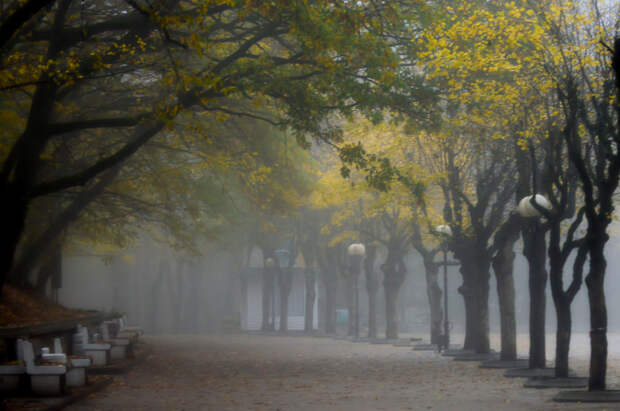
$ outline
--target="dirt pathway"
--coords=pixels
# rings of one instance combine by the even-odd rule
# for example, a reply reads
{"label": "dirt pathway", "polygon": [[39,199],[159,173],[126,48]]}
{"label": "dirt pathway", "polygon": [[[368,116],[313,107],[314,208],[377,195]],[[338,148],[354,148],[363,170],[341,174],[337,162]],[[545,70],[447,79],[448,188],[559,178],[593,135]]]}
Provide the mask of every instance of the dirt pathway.
{"label": "dirt pathway", "polygon": [[613,406],[571,405],[556,404],[550,400],[555,391],[522,389],[523,380],[503,378],[501,370],[480,370],[477,363],[456,362],[429,352],[414,352],[410,348],[299,337],[282,337],[235,335],[231,336],[167,336],[146,338],[155,350],[150,358],[128,374],[119,378],[108,389],[68,409],[72,411],[93,410],[351,410],[606,410],[619,409]]}

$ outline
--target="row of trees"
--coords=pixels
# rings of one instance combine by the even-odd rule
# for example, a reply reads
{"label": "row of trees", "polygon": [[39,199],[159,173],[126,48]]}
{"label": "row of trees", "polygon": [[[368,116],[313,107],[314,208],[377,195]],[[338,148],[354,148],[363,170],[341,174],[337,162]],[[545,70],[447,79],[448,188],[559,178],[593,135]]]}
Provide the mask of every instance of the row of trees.
{"label": "row of trees", "polygon": [[[414,247],[424,258],[432,322],[432,341],[438,341],[441,310],[436,263],[439,241],[430,228],[441,222],[453,228],[447,244],[460,263],[466,315],[465,349],[489,352],[488,296],[491,267],[496,276],[502,317],[502,359],[516,358],[513,273],[514,245],[521,236],[530,271],[530,367],[545,366],[544,291],[549,278],[558,320],[556,375],[567,375],[571,323],[570,305],[581,285],[588,260],[586,280],[591,310],[591,390],[605,389],[607,315],[603,285],[606,268],[604,253],[620,171],[619,91],[620,43],[613,31],[617,12],[613,7],[551,0],[542,2],[400,1],[379,3],[372,1],[133,1],[28,0],[2,3],[0,34],[0,159],[0,186],[3,228],[0,234],[0,290],[7,278],[22,285],[30,271],[58,251],[57,243],[126,244],[142,230],[173,233],[178,246],[200,251],[196,238],[205,234],[235,241],[241,232],[244,244],[260,246],[267,262],[284,237],[325,280],[327,331],[333,330],[333,278],[337,272],[350,278],[343,247],[353,240],[367,244],[366,276],[371,308],[378,288],[372,269],[378,250],[386,250],[381,266],[386,294],[387,337],[396,337],[395,300],[407,272],[403,257]],[[550,209],[531,201],[541,218],[522,218],[511,211],[522,197],[542,193],[551,203]],[[288,293],[286,270],[266,270],[266,278],[281,277],[283,310]],[[571,283],[565,288],[564,271],[572,261]],[[315,270],[307,269],[307,284],[314,282]],[[322,144],[310,150],[310,137]],[[40,283],[52,270],[42,269]]]}
{"label": "row of trees", "polygon": [[[424,30],[412,39],[417,67],[440,96],[441,123],[426,127],[413,120],[404,125],[387,122],[378,126],[358,118],[347,124],[339,156],[346,164],[324,162],[314,205],[327,216],[322,232],[327,236],[313,248],[332,250],[331,270],[347,275],[344,245],[357,240],[386,251],[382,266],[386,296],[387,338],[397,336],[393,305],[406,271],[403,256],[415,247],[425,261],[432,325],[432,340],[437,342],[441,310],[435,258],[439,244],[432,227],[444,221],[453,229],[447,241],[460,265],[463,283],[459,290],[464,299],[466,316],[465,348],[481,353],[489,352],[489,282],[492,268],[497,280],[502,336],[502,359],[516,359],[516,337],[513,268],[515,243],[521,238],[529,269],[530,309],[530,368],[545,368],[545,290],[549,281],[557,318],[555,367],[557,377],[568,377],[571,324],[570,307],[585,278],[591,312],[591,349],[590,390],[605,390],[607,317],[604,289],[606,262],[603,252],[609,236],[620,169],[619,103],[620,43],[612,31],[618,10],[601,6],[555,2],[540,4],[453,3],[424,21]],[[528,198],[530,213],[516,213],[518,201],[537,192],[549,200],[549,206]],[[376,285],[371,279],[368,291],[371,308]],[[373,249],[368,267],[376,254]],[[337,180],[344,173],[348,180]]]}

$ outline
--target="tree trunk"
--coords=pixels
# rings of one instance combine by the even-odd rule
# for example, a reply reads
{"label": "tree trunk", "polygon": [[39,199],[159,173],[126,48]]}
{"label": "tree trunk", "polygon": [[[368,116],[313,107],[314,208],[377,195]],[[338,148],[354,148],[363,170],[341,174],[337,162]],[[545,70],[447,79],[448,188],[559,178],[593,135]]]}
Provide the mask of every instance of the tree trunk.
{"label": "tree trunk", "polygon": [[[573,263],[573,280],[565,292],[563,281],[565,264],[569,254],[565,254],[569,249],[560,247],[561,239],[561,219],[557,218],[551,221],[548,256],[550,261],[550,283],[556,314],[556,321],[557,325],[556,334],[555,377],[560,378],[568,377],[569,363],[569,354],[572,322],[571,315],[571,304],[582,284],[583,268],[587,257],[588,249],[583,245],[578,247],[577,255]],[[575,227],[580,224],[581,219],[579,218],[572,223],[571,227]],[[573,237],[566,239],[565,247],[569,246]]]}
{"label": "tree trunk", "polygon": [[376,307],[376,300],[379,284],[375,274],[374,266],[376,257],[376,251],[377,247],[369,244],[366,248],[366,256],[364,260],[364,269],[366,281],[366,286],[368,297],[368,338],[377,338]]}
{"label": "tree trunk", "polygon": [[500,315],[501,337],[501,348],[500,359],[505,360],[515,360],[517,359],[515,291],[514,286],[514,276],[513,278],[515,253],[513,250],[515,242],[519,239],[520,228],[522,224],[522,220],[516,213],[512,213],[496,234],[494,240],[494,245],[497,250],[497,254],[493,257],[492,264],[496,279]]}
{"label": "tree trunk", "polygon": [[477,290],[473,289],[466,289],[465,285],[458,289],[463,295],[465,301],[466,315],[466,334],[465,338],[464,349],[474,350],[477,353],[489,353],[490,349],[489,334],[488,311],[488,298],[489,288],[487,283],[486,287],[482,286]]}
{"label": "tree trunk", "polygon": [[324,306],[318,309],[323,311],[323,319],[325,333],[330,334],[335,333],[335,295],[337,286],[336,267],[336,261],[334,252],[328,247],[319,247],[316,252],[316,260],[320,268],[320,278],[324,293]]}
{"label": "tree trunk", "polygon": [[282,333],[286,333],[288,330],[288,298],[291,290],[292,282],[292,271],[291,267],[287,267],[279,270],[280,299],[280,318],[279,331]]}
{"label": "tree trunk", "polygon": [[481,249],[481,247],[473,248],[467,247],[467,249],[461,249],[456,255],[461,263],[461,273],[463,277],[463,284],[458,290],[464,298],[466,319],[466,332],[464,344],[464,349],[472,350],[478,353],[486,353],[490,352],[488,305],[490,273],[489,275],[490,260],[486,255],[486,248]]}
{"label": "tree trunk", "polygon": [[325,333],[331,334],[336,332],[335,327],[335,301],[336,283],[332,277],[326,281],[325,290]]}
{"label": "tree trunk", "polygon": [[[606,265],[606,261],[603,253],[604,249],[605,240],[597,240],[596,238],[590,246],[590,270],[586,280],[590,310],[591,332],[590,330],[591,350],[590,364],[589,391],[604,391],[606,387],[607,345],[607,316],[606,303],[604,289],[604,280]],[[606,237],[605,233],[595,233],[600,237]]]}
{"label": "tree trunk", "polygon": [[38,274],[35,287],[38,294],[42,296],[46,296],[47,285],[50,279],[55,276],[60,276],[62,271],[62,249],[60,243],[55,243],[53,246],[53,251],[40,268]]}
{"label": "tree trunk", "polygon": [[546,365],[546,354],[545,349],[546,345],[545,330],[546,294],[547,272],[545,266],[546,249],[545,232],[538,221],[537,220],[527,223],[527,227],[523,230],[524,252],[529,264],[529,278],[530,310],[529,321],[530,335],[529,368],[544,368]]}
{"label": "tree trunk", "polygon": [[[16,150],[15,160],[9,165],[10,159],[5,159],[0,178],[0,210],[3,220],[3,228],[0,234],[0,299],[3,286],[13,266],[16,248],[22,236],[30,201],[30,190],[35,185],[37,176],[41,166],[41,156],[50,137],[48,128],[54,108],[55,99],[59,84],[51,80],[49,73],[44,72],[39,79],[40,81],[33,94],[25,130],[16,143]],[[55,14],[47,54],[47,61],[55,60],[62,49],[62,32],[71,0],[62,0],[59,4]]]}
{"label": "tree trunk", "polygon": [[381,267],[384,274],[383,284],[384,288],[386,309],[386,339],[398,339],[397,299],[400,289],[404,281],[406,270],[402,254],[398,248],[392,249],[388,248],[388,255],[385,262]]}
{"label": "tree trunk", "polygon": [[119,173],[122,168],[123,164],[119,164],[103,174],[96,184],[95,184],[78,194],[69,205],[60,212],[40,235],[31,242],[27,243],[25,250],[20,254],[20,258],[15,263],[9,276],[17,282],[27,277],[29,272],[43,258],[55,251],[48,246],[55,243],[60,234],[66,230],[72,223],[78,219],[84,209],[86,208],[102,194],[109,185],[114,182]]}
{"label": "tree trunk", "polygon": [[368,338],[377,338],[377,316],[376,312],[377,304],[377,292],[375,291],[368,294],[368,309],[369,313],[368,326]]}
{"label": "tree trunk", "polygon": [[556,344],[555,367],[555,378],[563,378],[568,377],[569,365],[569,353],[571,334],[571,318],[570,303],[564,300],[555,304],[557,316]]}
{"label": "tree trunk", "polygon": [[426,257],[424,260],[425,273],[428,299],[430,312],[430,343],[439,345],[442,343],[441,338],[443,333],[442,328],[442,322],[444,314],[441,302],[443,293],[439,284],[439,266],[432,260],[432,255],[430,262]]}
{"label": "tree trunk", "polygon": [[500,313],[501,341],[501,348],[500,359],[505,360],[517,360],[516,337],[516,323],[515,300],[515,294],[513,272],[513,262],[515,255],[511,247],[510,252],[511,256],[505,255],[501,260],[493,263],[494,272],[496,277],[498,298]]}
{"label": "tree trunk", "polygon": [[394,283],[390,283],[386,284],[384,281],[385,300],[386,306],[386,339],[398,339],[398,325],[396,305],[400,286]]}
{"label": "tree trunk", "polygon": [[348,269],[345,281],[347,289],[346,292],[346,299],[348,315],[347,334],[349,336],[355,336],[355,283],[353,273],[352,274]]}
{"label": "tree trunk", "polygon": [[316,278],[316,274],[314,269],[307,267],[304,272],[305,276],[305,306],[304,329],[306,333],[311,333],[314,329],[314,306],[316,295],[315,288]]}
{"label": "tree trunk", "polygon": [[464,300],[465,316],[465,334],[463,346],[463,350],[475,350],[475,335],[474,324],[476,320],[474,313],[474,301],[475,299],[471,291],[463,285],[457,289],[462,296]]}
{"label": "tree trunk", "polygon": [[261,328],[263,331],[267,331],[274,330],[274,325],[271,321],[271,315],[273,294],[274,284],[274,276],[273,269],[266,267],[263,270],[262,293],[262,323]]}

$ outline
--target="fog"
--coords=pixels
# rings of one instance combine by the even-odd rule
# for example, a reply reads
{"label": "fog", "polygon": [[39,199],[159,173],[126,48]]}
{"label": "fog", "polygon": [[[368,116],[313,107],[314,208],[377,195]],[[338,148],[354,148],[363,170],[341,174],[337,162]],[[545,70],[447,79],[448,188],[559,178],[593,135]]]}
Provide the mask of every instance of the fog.
{"label": "fog", "polygon": [[[153,334],[198,333],[215,333],[238,329],[255,330],[260,328],[261,297],[257,290],[242,290],[241,275],[249,269],[245,267],[239,269],[240,263],[230,253],[214,244],[208,247],[203,256],[188,256],[173,250],[164,244],[157,243],[145,236],[137,246],[105,257],[94,255],[63,255],[63,285],[58,291],[59,303],[70,307],[127,313],[132,322],[141,323],[147,332]],[[414,250],[406,256],[407,274],[398,298],[399,331],[419,335],[427,335],[430,321],[423,265],[421,259]],[[612,236],[606,251],[608,262],[606,285],[610,332],[620,332],[620,300],[613,297],[620,288],[620,278],[616,272],[620,258],[618,251],[618,237]],[[529,312],[528,267],[518,241],[514,271],[518,333],[527,333]],[[449,295],[449,318],[455,334],[463,334],[465,321],[463,300],[457,289],[463,282],[457,266],[448,266]],[[583,333],[589,331],[589,311],[585,284],[579,292],[572,306],[574,332]],[[302,276],[299,271],[289,299],[289,313],[296,317],[303,317],[305,290]],[[499,333],[499,314],[495,278],[491,274],[489,304],[491,333]],[[250,288],[261,283],[262,257],[259,248],[254,248],[248,265],[251,273]],[[360,275],[360,318],[362,334],[368,323],[368,301],[364,275]],[[554,332],[556,319],[554,305],[547,285],[546,332]],[[382,288],[378,292],[377,318],[380,336],[385,332],[385,305]],[[317,314],[324,315],[322,307],[324,288],[317,276]],[[346,309],[344,290],[345,284],[341,281],[336,306],[338,310]],[[303,330],[303,320],[288,325],[291,330]],[[380,275],[382,260],[377,258],[375,272]],[[324,322],[315,316],[315,329]],[[441,268],[441,285],[443,288],[443,268]],[[568,271],[566,279],[573,275]],[[341,333],[346,332],[341,324]],[[450,252],[447,259],[452,260]]]}
{"label": "fog", "polygon": [[[620,200],[620,0],[430,1],[328,1],[0,0],[0,314],[0,410],[29,408],[60,409],[81,398],[87,400],[73,409],[311,409],[353,411],[369,409],[536,410],[552,402],[620,401]],[[46,394],[58,396],[42,406]],[[112,387],[100,398],[91,394]]]}

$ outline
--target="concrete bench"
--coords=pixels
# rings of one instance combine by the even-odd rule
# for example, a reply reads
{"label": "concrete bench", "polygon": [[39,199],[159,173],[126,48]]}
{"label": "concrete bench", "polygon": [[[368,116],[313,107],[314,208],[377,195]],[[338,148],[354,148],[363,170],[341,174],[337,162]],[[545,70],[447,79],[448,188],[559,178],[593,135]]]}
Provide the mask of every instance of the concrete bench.
{"label": "concrete bench", "polygon": [[103,322],[100,327],[103,342],[111,344],[111,349],[110,354],[111,360],[119,360],[126,359],[131,348],[131,340],[128,338],[111,338],[109,329],[108,322]]}
{"label": "concrete bench", "polygon": [[119,329],[116,336],[119,338],[129,338],[137,340],[139,336],[143,335],[143,331],[141,327],[137,326],[133,326],[127,325],[127,320],[125,315],[117,319]]}
{"label": "concrete bench", "polygon": [[[65,361],[68,365],[68,369],[66,375],[66,387],[81,387],[86,385],[87,381],[87,369],[92,363],[90,357],[83,355],[67,355],[63,353],[62,343],[60,338],[54,338],[54,354],[47,354],[47,356],[54,355],[60,357],[65,356]],[[42,353],[42,357],[45,359],[47,357]]]}
{"label": "concrete bench", "polygon": [[67,369],[66,364],[58,362],[46,362],[45,360],[38,364],[35,361],[34,350],[31,342],[23,340],[23,355],[27,373],[30,378],[31,389],[34,394],[46,396],[63,394],[65,389],[65,380]]}
{"label": "concrete bench", "polygon": [[112,347],[111,344],[107,343],[90,342],[87,328],[78,325],[77,331],[73,336],[73,345],[75,353],[79,355],[86,355],[92,360],[92,364],[98,366],[104,366],[108,364],[110,360],[110,352]]}
{"label": "concrete bench", "polygon": [[26,378],[26,367],[23,358],[23,340],[17,340],[17,345],[16,349],[17,355],[17,361],[6,364],[0,364],[0,394],[17,393],[23,385]]}

